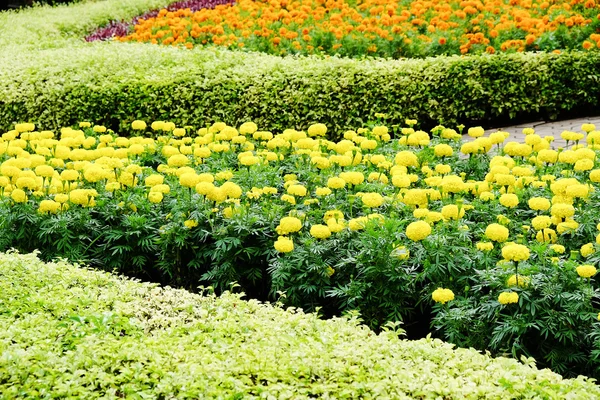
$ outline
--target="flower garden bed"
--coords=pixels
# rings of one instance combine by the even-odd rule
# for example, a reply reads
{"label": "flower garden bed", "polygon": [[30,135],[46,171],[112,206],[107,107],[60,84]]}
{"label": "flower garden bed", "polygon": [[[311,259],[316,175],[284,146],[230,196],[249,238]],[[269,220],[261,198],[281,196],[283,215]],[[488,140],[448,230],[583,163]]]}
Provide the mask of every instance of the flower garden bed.
{"label": "flower garden bed", "polygon": [[227,2],[220,6],[197,9],[184,6],[167,8],[136,20],[129,34],[120,34],[117,40],[181,46],[222,46],[232,49],[246,49],[280,55],[295,54],[324,54],[348,57],[363,57],[367,55],[396,58],[462,54],[474,54],[503,52],[584,50],[591,51],[600,49],[600,7],[595,0],[566,2],[498,1],[399,1],[394,0],[380,1],[267,1],[242,0],[234,3]]}
{"label": "flower garden bed", "polygon": [[457,349],[436,339],[413,341],[399,340],[397,331],[390,330],[377,335],[352,319],[321,320],[315,315],[239,299],[239,295],[225,294],[217,298],[209,293],[202,296],[183,291],[136,282],[105,273],[75,267],[64,262],[44,264],[35,255],[0,254],[0,378],[0,391],[7,398],[71,397],[91,399],[100,398],[263,398],[270,396],[277,398],[421,398],[508,399],[517,397],[559,399],[567,398],[592,399],[600,397],[600,389],[586,378],[564,379],[548,370],[538,370],[531,359],[524,359],[524,363],[505,358],[492,358],[469,349]]}
{"label": "flower garden bed", "polygon": [[101,126],[82,122],[81,129],[65,128],[57,135],[50,131],[33,131],[33,124],[20,124],[2,136],[0,148],[0,249],[40,250],[43,258],[65,257],[119,272],[191,288],[211,285],[221,292],[235,282],[251,297],[275,300],[309,310],[320,308],[329,315],[358,310],[367,324],[378,328],[389,322],[404,321],[410,333],[412,323],[431,323],[442,336],[457,344],[504,353],[531,355],[560,372],[595,372],[597,290],[594,278],[597,253],[598,219],[595,206],[600,198],[594,184],[600,180],[595,150],[600,142],[600,132],[585,124],[582,132],[564,132],[574,148],[553,151],[550,141],[527,129],[525,143],[505,142],[506,135],[499,131],[484,138],[482,128],[469,128],[476,141],[463,143],[459,132],[439,126],[429,133],[412,128],[417,121],[407,120],[408,126],[393,131],[380,122],[358,130],[343,132],[344,139],[334,142],[325,139],[327,126],[315,123],[305,132],[289,129],[276,135],[249,122],[237,128],[218,123],[204,129],[178,128],[172,123],[135,121],[122,137]]}

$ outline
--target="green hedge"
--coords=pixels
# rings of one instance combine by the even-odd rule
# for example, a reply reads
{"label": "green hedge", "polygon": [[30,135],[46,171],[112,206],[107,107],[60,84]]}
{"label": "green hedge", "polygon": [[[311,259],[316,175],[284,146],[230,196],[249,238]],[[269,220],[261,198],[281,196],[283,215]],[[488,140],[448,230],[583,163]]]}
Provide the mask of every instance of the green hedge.
{"label": "green hedge", "polygon": [[84,120],[91,120],[117,128],[118,121],[127,124],[140,116],[196,126],[219,120],[235,126],[250,119],[260,126],[276,131],[287,128],[303,129],[315,121],[327,124],[334,133],[363,124],[377,113],[387,113],[390,126],[401,122],[408,118],[417,118],[424,129],[440,123],[452,125],[461,122],[469,124],[501,123],[512,117],[554,117],[568,110],[592,109],[600,104],[600,53],[529,54],[489,55],[469,57],[441,57],[422,60],[350,60],[334,58],[280,58],[266,55],[210,49],[193,50],[121,43],[84,43],[81,36],[109,20],[127,18],[162,3],[154,0],[130,0],[125,3],[110,1],[49,9],[47,15],[38,9],[0,15],[0,129],[9,129],[16,122],[31,121],[52,129]]}
{"label": "green hedge", "polygon": [[451,345],[431,339],[415,341],[399,340],[397,331],[389,330],[377,335],[358,323],[355,318],[322,320],[315,315],[240,299],[239,295],[227,293],[221,297],[196,295],[183,291],[132,281],[106,273],[79,268],[63,262],[44,264],[34,254],[22,255],[0,254],[0,389],[3,398],[286,398],[480,398],[499,399],[504,398],[591,399],[600,397],[600,388],[585,377],[567,380],[548,370],[537,370],[530,358],[524,363],[500,357],[495,359],[472,350],[453,349]]}

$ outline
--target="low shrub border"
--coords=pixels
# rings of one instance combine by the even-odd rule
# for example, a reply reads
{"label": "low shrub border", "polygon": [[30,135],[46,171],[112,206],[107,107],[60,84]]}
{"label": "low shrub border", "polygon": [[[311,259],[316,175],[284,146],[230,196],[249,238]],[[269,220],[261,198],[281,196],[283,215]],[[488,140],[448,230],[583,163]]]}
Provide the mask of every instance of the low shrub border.
{"label": "low shrub border", "polygon": [[373,119],[376,113],[386,113],[390,125],[400,124],[407,118],[417,118],[421,128],[430,128],[437,124],[485,124],[522,116],[555,117],[562,112],[600,105],[600,53],[534,54],[488,55],[468,57],[443,57],[432,59],[399,61],[298,58],[280,58],[265,55],[224,51],[189,51],[181,49],[111,43],[80,48],[75,52],[69,48],[23,54],[0,62],[0,73],[3,77],[0,87],[0,127],[7,130],[13,123],[28,120],[53,129],[87,119],[105,123],[116,130],[120,121],[127,125],[141,116],[173,121],[179,124],[200,126],[219,121],[235,125],[251,120],[269,130],[279,132],[287,128],[304,129],[314,122],[326,123],[335,135]]}
{"label": "low shrub border", "polygon": [[398,331],[390,330],[376,335],[353,319],[321,320],[315,315],[240,299],[239,295],[227,293],[218,298],[208,292],[205,296],[133,281],[101,272],[84,269],[62,262],[44,264],[34,254],[22,255],[9,253],[0,255],[0,391],[7,398],[74,397],[89,399],[102,398],[299,398],[434,398],[489,399],[532,398],[562,399],[567,398],[592,399],[600,397],[600,389],[588,378],[564,379],[548,370],[538,370],[531,359],[523,359],[524,364],[512,359],[490,357],[469,349],[453,349],[451,345],[430,338],[416,341],[399,340]]}

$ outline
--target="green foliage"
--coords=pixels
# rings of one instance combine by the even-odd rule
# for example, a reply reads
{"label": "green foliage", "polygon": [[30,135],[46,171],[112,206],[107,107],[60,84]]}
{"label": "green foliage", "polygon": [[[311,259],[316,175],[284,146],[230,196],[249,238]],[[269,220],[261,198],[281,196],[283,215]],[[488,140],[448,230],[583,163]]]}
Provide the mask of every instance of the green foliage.
{"label": "green foliage", "polygon": [[4,398],[76,397],[89,399],[100,398],[281,398],[434,398],[537,398],[560,399],[571,396],[583,399],[599,398],[600,390],[589,378],[565,379],[548,370],[538,370],[530,359],[524,359],[526,365],[508,358],[492,358],[471,349],[456,349],[438,339],[400,340],[397,331],[389,330],[376,334],[360,324],[356,318],[319,319],[316,315],[240,299],[239,295],[229,293],[217,298],[208,291],[205,296],[133,281],[106,273],[79,268],[64,262],[44,264],[33,254],[21,255],[10,253],[0,255],[0,376],[0,391]]}

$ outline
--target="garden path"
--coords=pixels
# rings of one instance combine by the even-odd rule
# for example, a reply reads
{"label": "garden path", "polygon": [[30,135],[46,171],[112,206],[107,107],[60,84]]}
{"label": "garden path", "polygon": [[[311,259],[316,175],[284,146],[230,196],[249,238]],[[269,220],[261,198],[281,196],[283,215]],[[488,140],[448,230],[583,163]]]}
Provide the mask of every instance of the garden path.
{"label": "garden path", "polygon": [[[552,136],[556,139],[550,144],[553,149],[566,146],[566,141],[560,137],[561,133],[566,130],[571,131],[582,132],[581,125],[585,123],[590,123],[595,125],[597,129],[600,129],[600,116],[589,117],[558,121],[549,122],[545,121],[530,122],[512,126],[499,128],[495,128],[486,130],[486,135],[499,130],[509,132],[510,135],[507,141],[517,141],[522,142],[524,139],[523,128],[534,128],[536,134],[543,136]],[[463,140],[473,140],[467,135],[463,135]]]}

